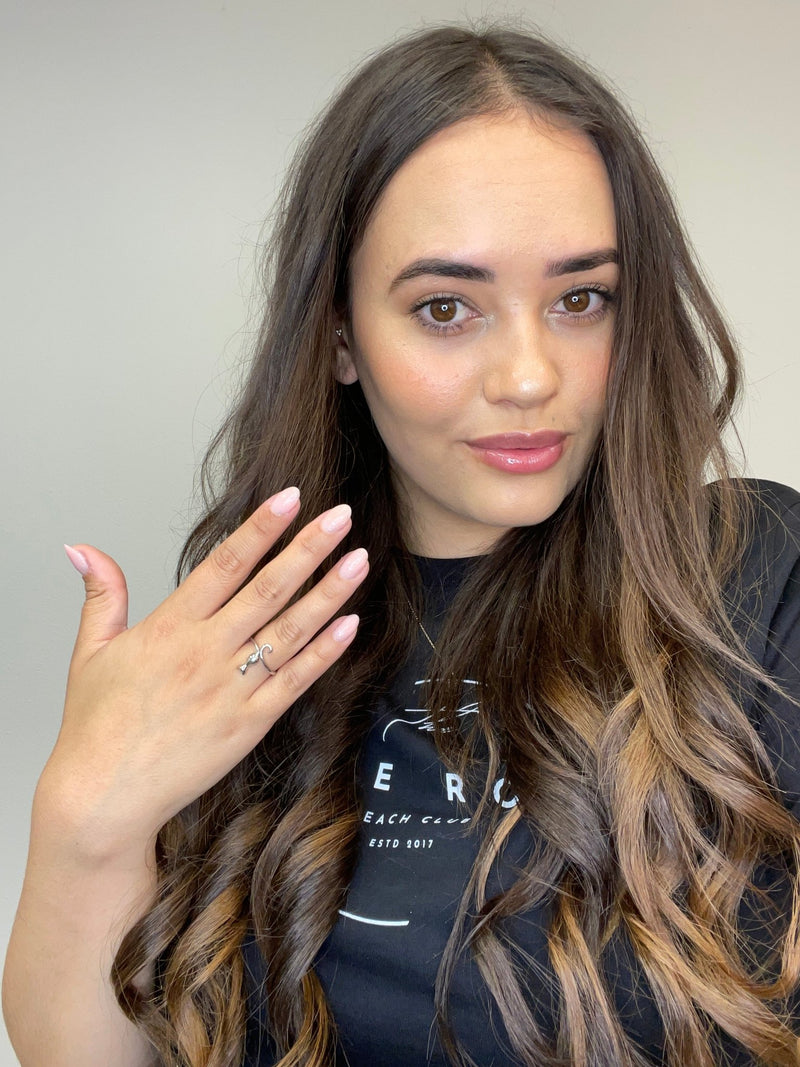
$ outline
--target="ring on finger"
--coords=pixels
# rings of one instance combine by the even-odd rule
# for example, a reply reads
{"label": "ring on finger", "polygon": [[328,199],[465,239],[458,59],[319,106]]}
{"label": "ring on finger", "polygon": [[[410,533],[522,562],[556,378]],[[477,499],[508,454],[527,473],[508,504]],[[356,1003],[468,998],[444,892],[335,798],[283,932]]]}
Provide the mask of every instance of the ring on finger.
{"label": "ring on finger", "polygon": [[248,667],[260,661],[267,671],[269,675],[274,675],[278,672],[272,669],[268,664],[264,658],[265,651],[271,654],[274,650],[272,646],[266,642],[260,646],[255,638],[251,638],[255,650],[239,668],[238,668],[243,675],[247,672]]}

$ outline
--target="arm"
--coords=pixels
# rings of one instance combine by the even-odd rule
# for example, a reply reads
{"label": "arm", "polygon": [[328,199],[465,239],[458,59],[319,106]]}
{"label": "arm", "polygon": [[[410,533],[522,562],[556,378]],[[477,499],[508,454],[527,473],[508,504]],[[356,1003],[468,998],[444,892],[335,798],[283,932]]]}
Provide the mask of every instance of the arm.
{"label": "arm", "polygon": [[[124,933],[149,910],[156,881],[152,847],[159,827],[212,786],[249,753],[287,708],[340,657],[354,637],[358,617],[330,621],[368,572],[364,550],[349,553],[302,598],[291,604],[292,597],[350,530],[349,508],[340,508],[307,524],[286,548],[247,582],[247,578],[299,511],[297,498],[287,510],[283,493],[265,503],[203,562],[162,605],[135,627],[128,629],[125,578],[113,560],[87,545],[79,548],[87,595],[72,661],[61,732],[35,793],[27,873],[5,968],[3,998],[9,1033],[23,1067],[149,1067],[159,1062],[144,1036],[117,1007],[108,973]],[[270,672],[257,662],[241,671],[253,651],[252,634],[265,649],[271,643]],[[141,975],[143,989],[151,976]]]}
{"label": "arm", "polygon": [[23,1067],[109,1067],[152,1067],[158,1061],[148,1041],[120,1011],[110,981],[111,964],[125,931],[148,909],[155,884],[155,866],[151,849],[144,846],[114,855],[98,855],[81,837],[80,822],[65,815],[59,796],[48,796],[47,780],[42,776],[34,801],[27,870],[7,956],[3,995],[3,1009],[14,1048]]}

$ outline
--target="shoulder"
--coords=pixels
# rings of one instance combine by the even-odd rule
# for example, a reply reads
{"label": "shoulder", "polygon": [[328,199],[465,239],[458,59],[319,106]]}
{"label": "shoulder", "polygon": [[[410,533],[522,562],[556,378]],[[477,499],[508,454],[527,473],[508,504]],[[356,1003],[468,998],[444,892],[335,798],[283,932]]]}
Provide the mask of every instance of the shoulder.
{"label": "shoulder", "polygon": [[785,801],[797,811],[800,804],[800,493],[785,485],[764,480],[742,480],[738,485],[750,494],[751,512],[744,535],[743,551],[739,565],[729,579],[725,592],[734,625],[755,662],[782,687],[781,693],[757,684],[753,694],[755,701],[746,701],[748,713],[772,760]]}
{"label": "shoulder", "polygon": [[757,568],[761,559],[767,564],[800,556],[800,492],[789,486],[772,481],[760,479],[738,479],[733,482],[734,487],[747,495],[751,504],[750,519],[743,533],[745,537],[745,551],[743,562]]}
{"label": "shoulder", "polygon": [[776,615],[781,615],[783,624],[794,624],[800,616],[800,492],[780,483],[757,479],[738,479],[733,486],[747,494],[750,506],[745,512],[747,519],[742,532],[742,548],[739,560],[725,583],[724,595],[737,629],[748,644],[750,653],[765,667],[766,646],[775,627]]}

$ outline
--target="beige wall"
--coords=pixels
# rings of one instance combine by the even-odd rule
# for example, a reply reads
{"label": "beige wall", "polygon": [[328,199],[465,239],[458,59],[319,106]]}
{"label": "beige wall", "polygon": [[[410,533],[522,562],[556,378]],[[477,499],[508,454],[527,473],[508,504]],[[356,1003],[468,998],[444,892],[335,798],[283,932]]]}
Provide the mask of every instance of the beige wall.
{"label": "beige wall", "polygon": [[[800,391],[795,258],[800,241],[797,204],[800,2],[794,0],[544,0],[494,5],[473,0],[228,0],[26,0],[25,4],[0,3],[2,274],[0,455],[3,467],[2,647],[6,690],[0,705],[0,775],[5,833],[0,886],[0,943],[4,945],[23,871],[30,794],[57,733],[65,674],[81,599],[81,583],[62,555],[62,541],[89,540],[116,556],[128,575],[135,619],[164,597],[188,518],[194,467],[226,400],[231,376],[247,345],[253,245],[288,153],[303,126],[349,66],[395,33],[435,18],[523,13],[585,55],[629,97],[675,187],[701,259],[745,346],[750,389],[740,422],[754,474],[800,485],[796,400]],[[0,1067],[17,1062],[0,1036]]]}

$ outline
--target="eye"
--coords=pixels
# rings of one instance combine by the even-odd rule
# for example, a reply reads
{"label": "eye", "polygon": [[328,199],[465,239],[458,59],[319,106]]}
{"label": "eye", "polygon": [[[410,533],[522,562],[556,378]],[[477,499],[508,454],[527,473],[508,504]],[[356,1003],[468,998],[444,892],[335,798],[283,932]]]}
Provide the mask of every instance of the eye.
{"label": "eye", "polygon": [[583,312],[587,310],[591,303],[591,297],[588,291],[584,290],[571,293],[567,296],[563,298],[564,303],[568,310],[572,312]]}
{"label": "eye", "polygon": [[450,323],[455,318],[457,311],[457,302],[452,299],[432,301],[429,307],[430,313],[433,319],[439,323]]}
{"label": "eye", "polygon": [[602,286],[590,285],[571,290],[559,298],[553,306],[557,309],[560,304],[563,310],[556,310],[556,314],[581,323],[594,322],[603,319],[614,299],[614,294]]}
{"label": "eye", "polygon": [[412,316],[427,329],[439,334],[449,334],[461,331],[475,313],[463,300],[451,294],[442,293],[417,302],[411,310]]}

